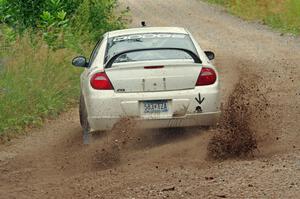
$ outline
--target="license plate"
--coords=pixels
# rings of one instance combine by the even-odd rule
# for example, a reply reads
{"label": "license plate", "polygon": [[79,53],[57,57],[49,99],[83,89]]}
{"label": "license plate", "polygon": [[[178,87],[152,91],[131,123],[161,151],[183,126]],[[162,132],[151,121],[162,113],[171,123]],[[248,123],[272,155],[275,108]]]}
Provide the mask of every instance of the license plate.
{"label": "license plate", "polygon": [[145,101],[143,102],[144,106],[144,113],[163,113],[168,112],[167,100],[157,100],[153,101]]}

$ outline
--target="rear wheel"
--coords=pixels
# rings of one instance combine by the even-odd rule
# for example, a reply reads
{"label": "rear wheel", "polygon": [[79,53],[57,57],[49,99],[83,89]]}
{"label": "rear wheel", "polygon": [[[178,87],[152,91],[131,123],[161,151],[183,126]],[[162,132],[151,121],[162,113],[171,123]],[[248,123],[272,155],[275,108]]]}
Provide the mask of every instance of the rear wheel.
{"label": "rear wheel", "polygon": [[83,130],[83,143],[85,144],[89,144],[90,128],[88,121],[88,117],[87,112],[83,95],[81,94],[80,98],[79,107],[79,111],[80,123]]}

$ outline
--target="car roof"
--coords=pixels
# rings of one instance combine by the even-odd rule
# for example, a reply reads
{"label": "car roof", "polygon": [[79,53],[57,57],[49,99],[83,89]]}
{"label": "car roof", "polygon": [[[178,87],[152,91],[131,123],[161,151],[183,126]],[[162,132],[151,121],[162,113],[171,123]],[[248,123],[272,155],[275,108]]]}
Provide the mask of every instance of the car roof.
{"label": "car roof", "polygon": [[184,34],[188,34],[188,33],[184,28],[180,27],[143,27],[141,28],[135,28],[119,30],[108,32],[108,36],[109,38],[119,36],[133,34],[151,33],[173,33]]}

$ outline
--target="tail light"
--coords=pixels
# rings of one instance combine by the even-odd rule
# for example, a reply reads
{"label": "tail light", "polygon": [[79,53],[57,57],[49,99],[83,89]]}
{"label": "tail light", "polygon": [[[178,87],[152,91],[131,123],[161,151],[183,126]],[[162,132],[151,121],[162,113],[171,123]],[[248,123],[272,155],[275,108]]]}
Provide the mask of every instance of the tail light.
{"label": "tail light", "polygon": [[90,82],[90,83],[92,87],[93,88],[97,90],[112,90],[113,88],[113,87],[107,75],[103,72],[99,72],[99,73],[94,74],[91,79]]}
{"label": "tail light", "polygon": [[202,67],[202,69],[197,80],[196,85],[197,86],[201,86],[214,84],[217,78],[216,75],[215,71],[213,69],[209,68]]}

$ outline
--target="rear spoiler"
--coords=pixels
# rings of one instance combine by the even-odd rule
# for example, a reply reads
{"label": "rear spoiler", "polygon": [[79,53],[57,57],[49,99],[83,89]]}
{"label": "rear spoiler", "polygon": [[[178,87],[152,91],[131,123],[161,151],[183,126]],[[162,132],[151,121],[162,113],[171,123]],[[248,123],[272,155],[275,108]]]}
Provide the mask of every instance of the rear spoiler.
{"label": "rear spoiler", "polygon": [[194,61],[195,63],[199,63],[201,64],[202,62],[198,55],[197,55],[193,52],[189,50],[181,48],[144,48],[142,49],[136,49],[123,51],[114,55],[113,57],[109,59],[107,63],[105,64],[104,68],[111,68],[116,59],[122,55],[125,54],[133,52],[147,51],[164,50],[174,50],[183,51],[190,55]]}

